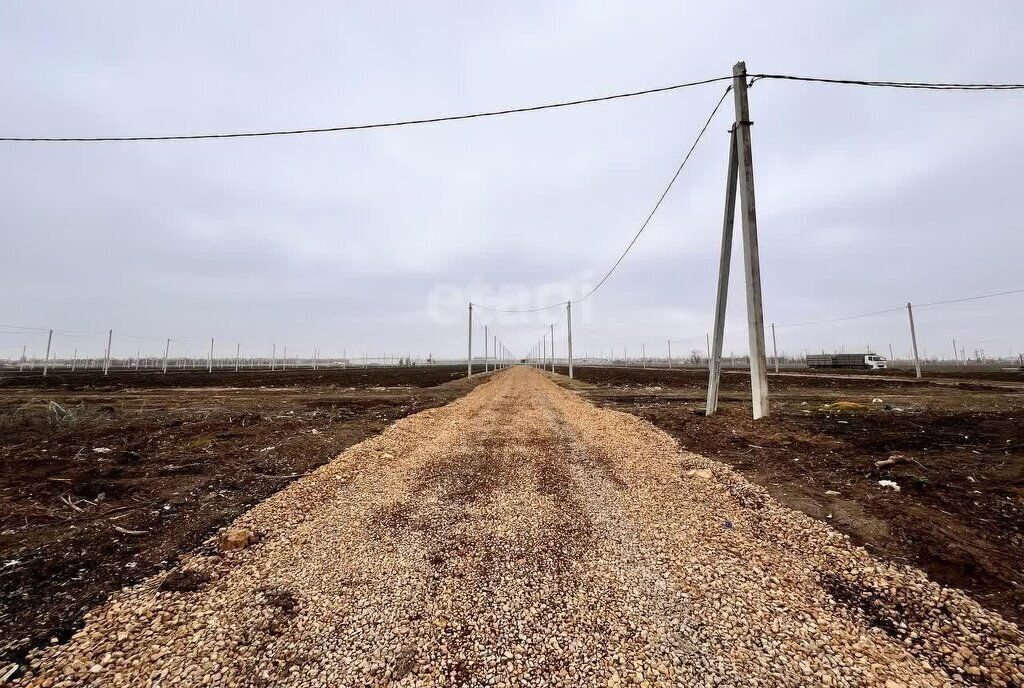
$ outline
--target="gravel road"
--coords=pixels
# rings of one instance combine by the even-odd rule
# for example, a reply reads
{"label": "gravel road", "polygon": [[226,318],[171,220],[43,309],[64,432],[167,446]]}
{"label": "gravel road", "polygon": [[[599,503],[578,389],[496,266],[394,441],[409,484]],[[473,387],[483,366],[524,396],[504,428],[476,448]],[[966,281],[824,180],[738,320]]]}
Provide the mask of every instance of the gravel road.
{"label": "gravel road", "polygon": [[409,416],[252,509],[234,525],[254,532],[258,541],[244,549],[221,553],[215,541],[188,557],[175,571],[123,591],[88,616],[85,627],[66,644],[35,653],[19,684],[35,686],[357,686],[361,685],[714,686],[864,686],[1021,685],[1024,681],[1024,638],[1018,628],[914,570],[878,562],[825,525],[779,505],[726,466],[680,450],[670,437],[633,416],[596,408],[533,369],[513,367],[450,405]]}

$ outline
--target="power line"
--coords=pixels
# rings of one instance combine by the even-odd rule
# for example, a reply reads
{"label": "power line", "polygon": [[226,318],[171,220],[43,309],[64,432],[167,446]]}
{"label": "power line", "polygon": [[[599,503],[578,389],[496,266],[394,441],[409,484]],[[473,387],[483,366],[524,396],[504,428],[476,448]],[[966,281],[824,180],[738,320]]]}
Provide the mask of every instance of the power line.
{"label": "power line", "polygon": [[0,137],[0,141],[11,142],[48,142],[52,143],[75,142],[125,142],[248,138],[330,133],[389,128],[486,118],[556,109],[636,97],[672,91],[732,79],[732,75],[712,78],[629,92],[530,106],[518,107],[464,114],[448,115],[426,118],[327,127],[246,132],[192,134],[125,136],[69,137]]}
{"label": "power line", "polygon": [[906,306],[898,306],[892,308],[866,313],[850,316],[834,318],[816,321],[776,325],[777,329],[808,326],[812,325],[825,324],[853,320],[885,314],[902,310]]}
{"label": "power line", "polygon": [[[181,140],[199,140],[268,137],[331,133],[400,127],[494,117],[556,109],[656,94],[733,79],[731,75],[711,78],[628,92],[529,106],[525,106],[469,113],[403,120],[314,128],[191,134],[62,137],[0,137],[3,142],[65,143],[74,142],[147,142]],[[747,75],[754,81],[764,79],[888,88],[951,91],[999,91],[1024,89],[1024,84],[1012,83],[963,83],[863,80],[760,73]]]}
{"label": "power line", "polygon": [[[731,86],[726,88],[703,125],[691,146],[663,191],[654,206],[629,243],[612,266],[597,283],[597,284],[575,302],[579,303],[585,301],[601,287],[622,262],[640,236],[645,230],[659,209],[701,140],[731,89]],[[539,307],[527,309],[502,309],[474,304],[474,306],[492,311],[508,313],[532,313],[550,309],[564,305],[565,301]]]}
{"label": "power line", "polygon": [[731,89],[731,87],[727,87],[711,112],[690,148],[651,211],[623,252],[608,271],[595,286],[576,302],[583,302],[599,289],[612,274],[629,252],[639,237],[647,227],[658,210],[693,153],[725,99]]}
{"label": "power line", "polygon": [[1012,83],[955,83],[933,82],[887,81],[880,81],[815,77],[775,74],[751,74],[750,77],[755,80],[765,79],[820,83],[888,88],[951,91],[981,91],[1020,90],[1024,89],[1024,84]]}
{"label": "power line", "polygon": [[[900,311],[906,308],[906,304],[887,309],[850,316],[799,323],[776,325],[776,329],[824,324],[853,320]],[[916,304],[910,304],[915,308],[922,308],[943,305],[967,302],[1015,294],[1024,293],[1024,288],[1016,289],[973,296]]]}
{"label": "power line", "polygon": [[912,304],[918,308],[972,301],[1013,294],[1024,293],[1024,288],[1017,289],[962,298],[919,304]]}
{"label": "power line", "polygon": [[484,310],[493,312],[504,313],[520,314],[540,312],[545,310],[549,310],[554,308],[564,306],[567,301],[561,301],[556,303],[534,308],[518,309],[506,309],[494,307],[473,303],[474,308],[478,308]]}

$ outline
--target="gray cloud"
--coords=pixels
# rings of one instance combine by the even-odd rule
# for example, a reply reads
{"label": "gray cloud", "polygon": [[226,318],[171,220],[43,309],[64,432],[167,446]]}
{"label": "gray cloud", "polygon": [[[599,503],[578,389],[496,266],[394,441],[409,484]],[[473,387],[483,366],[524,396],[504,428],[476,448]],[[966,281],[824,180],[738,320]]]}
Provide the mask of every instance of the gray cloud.
{"label": "gray cloud", "polygon": [[[432,314],[431,297],[448,286],[463,291],[521,284],[529,304],[567,289],[581,293],[601,277],[638,227],[722,90],[718,85],[640,99],[492,120],[340,135],[189,143],[3,146],[0,188],[4,240],[0,263],[0,323],[94,331],[115,328],[122,353],[159,344],[168,335],[201,352],[208,337],[256,350],[287,342],[292,350],[463,353],[465,327]],[[746,59],[751,70],[878,78],[1021,81],[1022,48],[1014,33],[1024,14],[1016,2],[967,11],[961,3],[737,3],[700,7],[679,3],[563,2],[496,4],[422,3],[338,4],[239,2],[202,6],[52,2],[13,4],[0,10],[0,131],[11,136],[191,132],[327,125],[479,110],[626,90],[727,73],[736,59]],[[781,324],[833,318],[895,306],[1019,287],[1024,238],[1013,203],[1023,135],[1016,126],[1022,95],[899,92],[761,81],[751,91],[766,317]],[[730,101],[670,196],[621,269],[578,313],[577,349],[593,352],[623,345],[662,352],[669,337],[700,345],[712,317]],[[951,337],[999,355],[1024,348],[1020,295],[921,311],[921,341],[931,354],[951,348]],[[840,346],[908,349],[905,315],[897,313],[865,320],[780,330],[780,347],[791,352]],[[512,348],[525,351],[544,327],[540,317],[491,319]],[[742,257],[736,240],[729,330],[743,328]],[[0,357],[19,353],[23,342],[41,354],[44,334],[0,333]],[[102,335],[58,336],[58,354],[78,345],[100,352]],[[725,348],[746,349],[740,333]]]}

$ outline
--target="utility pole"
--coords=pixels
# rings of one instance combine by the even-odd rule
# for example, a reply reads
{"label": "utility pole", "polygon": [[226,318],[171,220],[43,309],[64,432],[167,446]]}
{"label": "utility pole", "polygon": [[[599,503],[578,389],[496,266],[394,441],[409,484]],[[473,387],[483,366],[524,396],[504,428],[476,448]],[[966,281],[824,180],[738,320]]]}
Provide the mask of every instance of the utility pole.
{"label": "utility pole", "polygon": [[234,371],[238,373],[240,361],[240,343],[236,343],[236,353]]}
{"label": "utility pole", "polygon": [[473,309],[471,301],[469,304],[468,329],[468,342],[467,365],[467,378],[472,377],[472,339]]}
{"label": "utility pole", "polygon": [[889,356],[890,366],[894,365],[895,362],[893,350],[891,342],[889,344],[890,358]]}
{"label": "utility pole", "polygon": [[77,348],[75,348],[74,351],[72,363],[71,368],[71,372],[75,372],[77,363]]}
{"label": "utility pole", "polygon": [[52,339],[53,330],[50,328],[48,335],[46,351],[45,360],[44,358],[43,376],[46,376],[48,371],[48,365]]}
{"label": "utility pole", "polygon": [[671,371],[672,367],[672,360],[671,343],[671,339],[667,340],[668,350],[668,367]]}
{"label": "utility pole", "polygon": [[641,343],[642,359],[642,368],[646,368],[646,360],[645,345]]}
{"label": "utility pole", "polygon": [[103,369],[103,374],[106,375],[108,374],[110,358],[111,354],[112,338],[112,329],[108,331],[108,342],[105,354]]}
{"label": "utility pole", "polygon": [[549,329],[550,333],[551,347],[551,372],[554,373],[555,371],[555,350],[554,348],[555,344],[555,340],[553,332],[553,324],[551,324]]}
{"label": "utility pole", "polygon": [[730,146],[723,225],[720,255],[718,289],[713,327],[714,335],[714,347],[712,351],[711,341],[707,333],[709,379],[705,413],[708,417],[717,411],[726,310],[729,282],[737,189],[738,155],[736,126],[730,130]]}
{"label": "utility pole", "polygon": [[542,370],[546,370],[548,362],[547,337],[547,332],[542,337],[542,349],[543,353],[542,358]]}
{"label": "utility pole", "polygon": [[751,125],[747,92],[747,74],[745,62],[738,62],[733,69],[733,85],[736,120],[738,171],[746,284],[748,331],[753,416],[755,420],[769,415],[769,399],[767,379],[761,280],[752,158]]}
{"label": "utility pole", "polygon": [[276,370],[276,342],[272,346],[271,368],[272,372]]}
{"label": "utility pole", "polygon": [[19,372],[23,371],[26,360],[26,345],[23,344],[23,348],[19,366]]}
{"label": "utility pole", "polygon": [[165,349],[165,353],[163,358],[162,369],[162,373],[166,375],[167,369],[169,350],[169,346],[171,341],[169,337],[166,341]]}
{"label": "utility pole", "polygon": [[494,370],[498,370],[499,368],[500,359],[497,340],[496,339],[496,335],[492,335],[492,354],[495,358],[495,362],[493,368]]}
{"label": "utility pole", "polygon": [[282,368],[282,370],[285,370],[287,366],[287,360],[288,362],[287,353],[287,346],[283,345]]}
{"label": "utility pole", "polygon": [[214,340],[215,339],[211,338],[210,345],[208,360],[208,372],[212,373],[212,366],[214,346]]}
{"label": "utility pole", "polygon": [[567,301],[567,339],[568,369],[568,374],[570,379],[574,378],[573,369],[573,352],[572,329],[572,324],[571,301]]}
{"label": "utility pole", "polygon": [[959,363],[959,358],[958,354],[957,345],[955,338],[952,339],[953,347],[954,359],[953,359],[956,366],[959,367],[960,361]]}
{"label": "utility pole", "polygon": [[773,345],[774,372],[779,373],[779,362],[777,348],[777,344],[775,328],[775,323],[773,322],[771,326]]}
{"label": "utility pole", "polygon": [[922,377],[916,337],[916,332],[915,328],[911,303],[907,302],[907,307],[910,327],[912,340],[913,352],[916,375],[917,379]]}
{"label": "utility pole", "polygon": [[489,372],[488,347],[488,341],[489,337],[488,332],[488,327],[486,324],[484,327],[484,353],[485,373]]}

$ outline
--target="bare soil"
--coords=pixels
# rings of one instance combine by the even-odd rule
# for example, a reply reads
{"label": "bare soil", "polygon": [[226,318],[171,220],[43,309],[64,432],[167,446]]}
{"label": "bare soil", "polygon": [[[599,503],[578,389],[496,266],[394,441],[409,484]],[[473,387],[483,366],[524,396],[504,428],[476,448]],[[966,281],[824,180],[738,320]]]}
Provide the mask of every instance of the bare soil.
{"label": "bare soil", "polygon": [[521,367],[499,373],[453,403],[405,418],[253,507],[231,525],[249,541],[242,549],[209,543],[183,558],[178,567],[118,592],[88,614],[84,628],[65,643],[30,652],[14,681],[23,688],[49,688],[228,685],[240,688],[404,685],[596,687],[659,686],[992,686],[1024,686],[1024,632],[955,590],[939,586],[914,568],[882,562],[817,520],[781,505],[726,464],[679,449],[672,437],[634,416],[598,408],[537,371]]}
{"label": "bare soil", "polygon": [[[79,625],[84,614],[116,590],[173,565],[178,557],[256,503],[405,415],[447,403],[471,390],[481,378],[467,382],[460,367],[223,372],[121,372],[103,376],[97,373],[0,375],[0,660],[18,662],[30,648],[65,640]],[[187,588],[197,581],[174,578],[167,585]]]}
{"label": "bare soil", "polygon": [[[574,374],[584,395],[602,405],[636,414],[673,435],[684,448],[732,465],[785,504],[833,525],[879,556],[921,568],[940,584],[963,589],[980,603],[1019,623],[1024,622],[1024,443],[1024,387],[980,379],[914,381],[891,374],[882,379],[862,379],[852,375],[770,375],[772,417],[754,422],[750,417],[748,374],[732,372],[723,373],[720,413],[704,418],[707,371],[577,367]],[[899,492],[879,485],[881,479],[899,484]],[[830,404],[853,401],[844,409]],[[875,466],[893,456],[892,465]]]}

